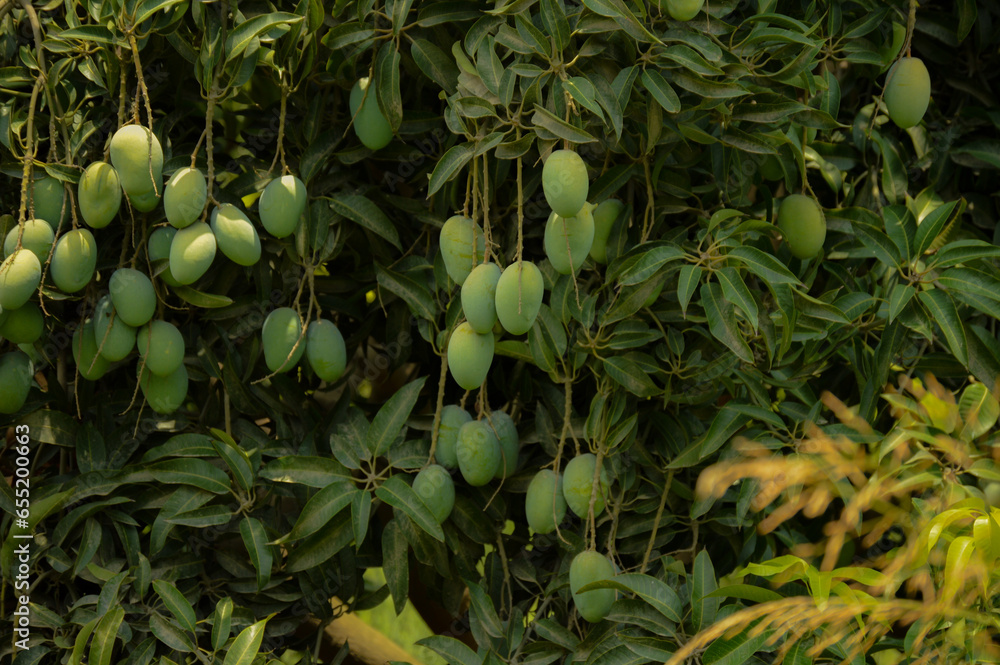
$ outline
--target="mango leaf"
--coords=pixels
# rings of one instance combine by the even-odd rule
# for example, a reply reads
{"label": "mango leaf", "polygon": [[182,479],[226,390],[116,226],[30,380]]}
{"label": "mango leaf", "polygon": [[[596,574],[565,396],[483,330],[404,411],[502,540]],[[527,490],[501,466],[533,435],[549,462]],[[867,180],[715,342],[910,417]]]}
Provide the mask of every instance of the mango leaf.
{"label": "mango leaf", "polygon": [[183,628],[191,633],[195,632],[196,615],[193,607],[183,594],[172,583],[162,580],[153,580],[152,585],[154,590],[169,611]]}
{"label": "mango leaf", "polygon": [[933,321],[937,323],[943,334],[948,347],[953,354],[967,368],[969,361],[969,352],[965,329],[954,301],[947,293],[939,289],[932,289],[925,291],[919,291],[918,296],[919,301],[930,311]]}
{"label": "mango leaf", "polygon": [[399,389],[380,409],[374,418],[366,436],[366,446],[374,458],[385,454],[394,441],[403,436],[407,419],[415,405],[427,377],[420,377]]}
{"label": "mango leaf", "polygon": [[575,144],[584,144],[598,140],[582,129],[578,128],[559,118],[543,107],[536,104],[534,108],[534,113],[531,117],[531,121],[535,126],[547,131],[559,138]]}
{"label": "mango leaf", "polygon": [[718,284],[710,283],[704,283],[700,289],[702,306],[705,310],[710,330],[713,336],[731,350],[743,361],[749,363],[754,363],[753,353],[740,331],[735,317],[734,306],[724,298],[722,289]]}
{"label": "mango leaf", "polygon": [[147,468],[156,482],[170,484],[183,484],[195,486],[215,494],[222,494],[230,491],[231,486],[229,477],[222,471],[205,460],[194,458],[182,458],[178,459],[168,459],[150,464]]}
{"label": "mango leaf", "polygon": [[125,614],[124,609],[119,606],[111,610],[102,617],[94,630],[88,661],[89,664],[98,665],[110,665],[116,636]]}
{"label": "mango leaf", "polygon": [[393,40],[389,40],[383,44],[379,50],[375,60],[375,89],[378,106],[395,134],[398,130],[403,120],[403,112],[400,88],[400,55]]}
{"label": "mango leaf", "polygon": [[255,623],[241,631],[227,652],[222,665],[251,665],[258,655],[263,638],[266,624],[270,617]]}
{"label": "mango leaf", "polygon": [[401,273],[393,271],[376,263],[375,265],[376,277],[379,285],[403,299],[415,316],[434,322],[437,318],[437,308],[431,291],[423,284],[406,273]]}
{"label": "mango leaf", "polygon": [[389,505],[399,509],[405,513],[423,530],[437,540],[444,542],[444,534],[440,524],[436,520],[424,502],[402,478],[397,475],[391,477],[376,490],[376,496]]}
{"label": "mango leaf", "polygon": [[429,177],[430,178],[427,196],[429,197],[436,193],[442,186],[454,178],[458,173],[474,156],[474,144],[468,143],[462,143],[449,148],[437,163]]}
{"label": "mango leaf", "polygon": [[351,502],[353,495],[360,490],[347,481],[340,480],[328,485],[312,496],[302,509],[290,533],[279,541],[287,542],[303,538],[312,535],[321,529]]}
{"label": "mango leaf", "polygon": [[368,230],[385,239],[398,249],[402,250],[398,234],[395,227],[389,218],[370,200],[361,194],[334,194],[330,199],[331,208],[337,213],[353,221]]}
{"label": "mango leaf", "polygon": [[228,640],[231,633],[231,624],[233,605],[232,598],[226,597],[219,600],[214,611],[211,636],[213,649],[217,651],[221,649]]}
{"label": "mango leaf", "polygon": [[272,12],[255,16],[239,24],[227,35],[225,51],[226,55],[226,65],[240,56],[251,44],[255,38],[259,38],[262,34],[282,25],[290,25],[302,21],[304,17],[285,12]]}
{"label": "mango leaf", "polygon": [[590,583],[580,588],[579,592],[603,588],[612,588],[636,595],[670,620],[680,624],[682,617],[683,607],[679,597],[675,591],[663,581],[645,574],[635,573],[618,574],[611,578]]}

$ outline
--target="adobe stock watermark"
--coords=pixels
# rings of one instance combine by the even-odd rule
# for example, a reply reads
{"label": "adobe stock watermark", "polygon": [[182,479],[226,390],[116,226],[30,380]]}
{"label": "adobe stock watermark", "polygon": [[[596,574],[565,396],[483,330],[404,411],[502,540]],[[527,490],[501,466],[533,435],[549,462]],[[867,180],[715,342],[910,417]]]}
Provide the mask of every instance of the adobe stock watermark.
{"label": "adobe stock watermark", "polygon": [[14,581],[15,603],[12,620],[15,635],[14,648],[19,651],[28,649],[30,636],[30,604],[31,550],[33,539],[30,518],[31,493],[30,488],[30,432],[28,426],[22,424],[15,427],[15,445],[13,449],[15,456],[14,488],[15,504],[15,518],[10,537],[14,540],[14,559],[12,565],[11,577]]}

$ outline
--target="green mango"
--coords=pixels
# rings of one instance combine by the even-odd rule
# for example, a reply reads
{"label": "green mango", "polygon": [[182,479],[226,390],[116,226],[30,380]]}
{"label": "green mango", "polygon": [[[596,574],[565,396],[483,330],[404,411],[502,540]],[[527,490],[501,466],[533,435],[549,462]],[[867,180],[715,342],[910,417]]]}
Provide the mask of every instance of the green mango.
{"label": "green mango", "polygon": [[0,336],[15,344],[32,344],[41,338],[44,331],[44,317],[39,305],[29,301],[19,308],[5,311],[5,315],[0,323]]}
{"label": "green mango", "polygon": [[593,205],[585,203],[575,217],[563,218],[553,211],[549,216],[545,229],[543,242],[545,253],[555,271],[560,274],[567,275],[579,271],[586,259],[592,247],[595,233],[595,226],[592,214]]}
{"label": "green mango", "polygon": [[10,256],[17,247],[18,236],[21,236],[21,246],[35,254],[41,264],[46,263],[55,238],[53,228],[42,219],[30,219],[25,221],[23,235],[19,225],[13,226],[7,234],[4,243],[4,257]]}
{"label": "green mango", "polygon": [[[588,515],[597,456],[588,452],[575,457],[566,466],[563,476],[563,494],[568,507],[579,517],[586,519]],[[609,482],[606,470],[602,465],[600,473],[600,481],[594,504],[594,513],[595,517],[599,516],[606,505],[606,501],[609,496]]]}
{"label": "green mango", "polygon": [[459,469],[463,477],[470,486],[481,486],[486,484],[496,476],[497,471],[501,464],[502,453],[499,441],[488,424],[484,421],[469,421],[460,428],[456,448],[456,453]]}
{"label": "green mango", "polygon": [[186,350],[183,336],[179,329],[171,323],[161,320],[153,320],[139,329],[136,338],[136,344],[140,357],[144,359],[145,367],[155,375],[164,377],[173,374],[183,363]]}
{"label": "green mango", "polygon": [[931,90],[930,74],[921,59],[914,57],[905,57],[898,60],[888,72],[883,97],[889,116],[898,127],[905,129],[915,126],[920,123],[929,105]]}
{"label": "green mango", "polygon": [[33,180],[31,189],[34,212],[34,218],[43,220],[54,228],[69,220],[71,203],[67,196],[63,182],[47,175]]}
{"label": "green mango", "polygon": [[101,161],[97,161],[90,164],[85,170],[78,184],[78,201],[82,218],[92,229],[106,228],[119,212],[122,198],[122,192],[120,180],[116,170],[108,163]]}
{"label": "green mango", "polygon": [[171,226],[157,228],[153,231],[148,240],[147,251],[149,262],[166,261],[168,265],[160,272],[155,274],[165,283],[171,286],[177,286],[178,284],[171,271],[169,264],[169,259],[172,241],[178,230]]}
{"label": "green mango", "polygon": [[271,181],[264,189],[259,199],[258,209],[261,222],[268,233],[277,238],[283,238],[293,233],[297,227],[305,210],[307,202],[307,193],[304,183],[294,175],[285,175]]}
{"label": "green mango", "polygon": [[668,12],[671,17],[678,21],[688,21],[696,17],[703,7],[705,0],[660,0],[661,4],[665,4]]}
{"label": "green mango", "polygon": [[391,126],[387,120],[382,114],[377,102],[375,89],[370,87],[368,78],[361,78],[353,87],[350,95],[349,104],[355,133],[364,145],[370,149],[376,151],[386,146],[392,139],[393,135]]}
{"label": "green mango", "polygon": [[562,477],[550,469],[543,469],[536,473],[529,484],[525,501],[526,518],[530,528],[537,534],[548,534],[555,530],[556,526],[564,519],[567,508],[562,489]]}
{"label": "green mango", "polygon": [[594,551],[586,551],[578,553],[571,562],[569,578],[571,591],[574,603],[580,616],[589,622],[594,623],[601,621],[608,615],[614,602],[616,593],[614,589],[596,589],[580,593],[580,589],[591,583],[611,579],[615,574],[615,566],[608,558]]}
{"label": "green mango", "polygon": [[117,173],[123,189],[135,206],[137,197],[142,205],[148,205],[148,199],[151,194],[158,202],[158,197],[163,195],[162,175],[163,161],[162,147],[157,137],[142,125],[133,124],[122,127],[114,133],[110,143],[110,154],[111,162]]}
{"label": "green mango", "polygon": [[465,424],[471,421],[472,417],[467,411],[456,405],[446,405],[442,409],[437,441],[434,454],[437,463],[449,469],[454,469],[458,465],[456,449],[459,429]]}
{"label": "green mango", "polygon": [[30,250],[23,248],[13,252],[0,265],[0,306],[5,310],[13,310],[22,306],[28,301],[38,288],[41,278],[41,264],[35,254]]}
{"label": "green mango", "polygon": [[0,413],[7,414],[14,414],[21,410],[25,403],[32,384],[34,373],[31,361],[27,355],[20,351],[11,351],[0,356]]}
{"label": "green mango", "polygon": [[95,272],[97,259],[96,240],[89,229],[79,228],[63,234],[56,242],[49,268],[49,273],[56,286],[65,293],[69,294],[79,291],[89,284]]}
{"label": "green mango", "polygon": [[607,253],[607,243],[614,223],[626,208],[625,204],[617,199],[607,199],[596,206],[592,212],[594,227],[594,236],[589,255],[596,263],[606,264],[608,260]]}
{"label": "green mango", "polygon": [[258,233],[249,218],[238,208],[231,204],[223,204],[214,210],[211,216],[211,228],[216,238],[219,250],[232,261],[243,266],[251,266],[257,263],[261,255],[261,245]]}
{"label": "green mango", "polygon": [[170,270],[177,283],[181,285],[191,284],[201,278],[207,271],[214,259],[217,247],[216,238],[208,224],[201,222],[197,222],[177,231],[171,243],[170,252]]}
{"label": "green mango", "polygon": [[262,342],[266,365],[271,373],[287,372],[298,363],[306,349],[307,342],[300,317],[294,309],[287,307],[274,309],[267,317],[262,328]]}
{"label": "green mango", "polygon": [[98,353],[98,348],[96,344],[92,320],[88,319],[75,330],[72,339],[72,353],[80,376],[89,381],[96,381],[105,375],[110,368],[110,363]]}
{"label": "green mango", "polygon": [[140,363],[139,383],[144,397],[152,410],[162,415],[167,415],[177,410],[184,402],[187,397],[189,378],[186,368],[182,363],[173,372],[165,376],[159,376],[151,372]]}
{"label": "green mango", "polygon": [[447,273],[458,285],[462,286],[474,267],[481,262],[485,254],[485,236],[482,228],[470,219],[459,215],[455,215],[449,218],[442,227],[439,239],[439,245]]}
{"label": "green mango", "polygon": [[110,296],[117,314],[124,323],[134,328],[142,326],[151,320],[156,310],[157,300],[155,291],[151,281],[146,275],[137,270],[129,268],[120,268],[113,273],[109,281]]}
{"label": "green mango", "polygon": [[486,379],[493,359],[494,351],[494,337],[492,333],[484,334],[477,333],[467,322],[463,322],[454,330],[448,343],[447,356],[449,369],[457,384],[468,391],[479,387]]}
{"label": "green mango", "polygon": [[554,212],[564,218],[576,216],[585,204],[589,191],[589,178],[586,166],[579,154],[570,150],[556,150],[550,154],[543,167],[542,179],[543,193],[548,204]]}
{"label": "green mango", "polygon": [[453,479],[449,473],[444,467],[435,464],[426,467],[417,474],[413,482],[413,490],[423,501],[438,523],[443,523],[451,513],[454,507],[455,499],[455,492]]}
{"label": "green mango", "polygon": [[122,360],[130,354],[135,347],[136,337],[136,329],[126,323],[117,314],[110,296],[104,296],[99,300],[95,309],[92,327],[95,335],[95,344],[101,356],[112,363]]}
{"label": "green mango", "polygon": [[531,329],[539,311],[544,293],[544,283],[541,272],[533,263],[526,261],[510,264],[503,272],[496,286],[496,306],[497,316],[503,328],[512,335],[521,335]]}
{"label": "green mango", "polygon": [[494,411],[489,414],[488,422],[501,445],[502,461],[495,477],[501,480],[512,477],[517,470],[520,442],[516,426],[510,416],[502,411]]}
{"label": "green mango", "polygon": [[816,256],[822,249],[826,235],[826,223],[824,213],[813,198],[799,194],[793,194],[786,197],[780,205],[777,220],[777,224],[794,257],[805,260]]}
{"label": "green mango", "polygon": [[163,194],[164,211],[168,222],[174,227],[178,229],[184,228],[199,220],[207,202],[207,181],[205,175],[197,168],[186,167],[176,170],[165,186]]}
{"label": "green mango", "polygon": [[309,324],[306,336],[306,349],[305,353],[310,366],[319,378],[330,383],[337,381],[344,373],[347,363],[347,356],[344,338],[335,324],[327,319],[319,319]]}
{"label": "green mango", "polygon": [[485,334],[491,332],[497,320],[495,299],[496,287],[501,275],[501,269],[495,264],[491,262],[478,265],[471,271],[461,287],[461,302],[466,319],[472,328],[478,333]]}

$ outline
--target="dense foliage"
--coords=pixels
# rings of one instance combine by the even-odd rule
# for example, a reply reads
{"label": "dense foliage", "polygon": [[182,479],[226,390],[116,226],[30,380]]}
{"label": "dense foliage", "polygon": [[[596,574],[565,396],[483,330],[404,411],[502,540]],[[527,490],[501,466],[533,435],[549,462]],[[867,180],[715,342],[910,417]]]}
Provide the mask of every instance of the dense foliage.
{"label": "dense foliage", "polygon": [[[29,219],[42,218],[56,228],[42,247],[40,287],[22,293],[44,313],[42,336],[5,333],[0,374],[16,380],[25,353],[34,373],[23,404],[6,387],[0,424],[10,428],[0,468],[12,479],[18,424],[30,428],[31,649],[17,654],[22,663],[266,662],[291,648],[312,650],[306,619],[372,607],[390,596],[398,612],[414,590],[456,619],[424,643],[453,665],[558,661],[626,665],[699,656],[702,663],[995,661],[993,611],[1000,527],[989,506],[1000,501],[993,447],[1000,371],[997,174],[999,8],[975,1],[710,0],[691,21],[673,19],[671,2],[512,0],[510,2],[116,0],[44,4],[0,0],[0,140],[3,229],[26,258]],[[468,324],[441,227],[456,214],[473,220],[474,262],[533,262],[545,290],[536,318],[522,335],[502,323],[485,335],[494,353],[480,389],[478,350],[448,365],[452,332]],[[156,316],[183,337],[179,406],[151,398],[159,374],[147,374],[148,353],[100,358],[86,321],[123,308],[110,280],[125,268],[152,277]],[[511,474],[468,474],[459,448],[452,510],[422,499],[414,475],[437,460],[446,406],[491,423],[501,411],[516,425],[521,450]],[[619,200],[603,213],[606,250],[582,259],[546,237],[555,201],[542,170],[551,153],[569,149],[583,158],[589,203]],[[159,183],[147,152],[122,171],[121,210],[104,227],[76,201],[85,167],[116,160],[111,138],[125,125],[151,128],[164,154]],[[180,232],[201,243],[211,229],[221,249],[188,284],[161,229],[184,212],[159,202],[163,183],[186,167],[206,174],[208,206]],[[565,472],[572,459],[593,479],[551,533],[533,533],[527,522],[543,525],[545,511],[526,517],[525,494],[542,468]],[[278,176],[294,175],[306,186],[307,204],[294,232],[284,237],[262,218],[262,190]],[[902,56],[921,58],[931,81],[931,105],[913,124],[910,93],[887,90],[887,70]],[[306,327],[321,317],[337,326],[350,363],[326,378],[311,354]],[[14,582],[15,480],[0,484],[5,585]],[[154,175],[154,199],[129,192],[125,179]],[[0,274],[0,301],[12,317],[20,309]],[[365,587],[364,571],[382,566],[387,584]],[[17,600],[4,586],[0,612],[12,617]],[[18,637],[2,627],[5,651]]]}

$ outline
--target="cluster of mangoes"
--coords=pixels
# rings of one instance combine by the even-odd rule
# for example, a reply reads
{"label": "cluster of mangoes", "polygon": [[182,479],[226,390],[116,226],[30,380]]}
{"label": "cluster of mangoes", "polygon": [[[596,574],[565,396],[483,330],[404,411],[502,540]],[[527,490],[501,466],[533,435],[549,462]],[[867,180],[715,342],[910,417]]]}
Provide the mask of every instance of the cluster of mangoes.
{"label": "cluster of mangoes", "polygon": [[[11,229],[4,240],[4,260],[0,270],[0,336],[16,344],[34,344],[44,332],[44,318],[38,304],[30,301],[40,285],[46,261],[53,286],[66,294],[78,293],[93,280],[97,261],[96,240],[91,230],[106,228],[119,214],[124,197],[134,211],[150,212],[162,202],[167,223],[150,233],[146,249],[155,276],[170,286],[190,285],[206,274],[218,251],[239,265],[251,266],[261,258],[261,240],[254,225],[240,208],[228,203],[215,206],[208,224],[202,221],[208,200],[207,177],[195,167],[178,169],[163,185],[163,152],[157,136],[141,125],[127,125],[115,132],[109,144],[110,162],[96,161],[85,168],[77,187],[78,210],[86,226],[55,235],[70,216],[62,183],[50,177],[34,179],[31,189],[34,217]],[[183,362],[185,347],[182,333],[170,322],[154,319],[158,301],[151,276],[133,268],[119,268],[108,279],[109,293],[99,300],[91,316],[73,331],[72,351],[80,376],[95,381],[137,349],[141,360],[137,369],[139,384],[151,408],[162,414],[176,410],[187,396],[188,378]],[[308,200],[303,182],[291,174],[271,180],[258,199],[260,222],[273,237],[283,238],[295,232]],[[347,363],[343,337],[331,321],[319,320],[312,323],[303,343],[297,345],[296,362],[308,345],[308,358],[316,374],[329,382],[341,376]],[[0,358],[0,411],[11,414],[22,408],[33,376],[30,359],[22,351],[13,351]],[[283,363],[291,347],[284,344],[291,329],[297,342],[303,327],[297,313],[292,326],[284,308],[272,312],[265,324],[263,345],[268,368],[284,371],[296,363]]]}
{"label": "cluster of mangoes", "polygon": [[345,340],[335,323],[323,318],[312,321],[305,329],[299,313],[291,307],[280,307],[268,314],[262,327],[262,344],[267,367],[273,373],[284,373],[295,367],[304,355],[315,374],[324,381],[331,382],[338,380],[346,370],[347,358]]}

